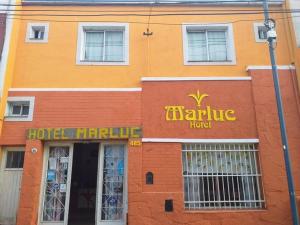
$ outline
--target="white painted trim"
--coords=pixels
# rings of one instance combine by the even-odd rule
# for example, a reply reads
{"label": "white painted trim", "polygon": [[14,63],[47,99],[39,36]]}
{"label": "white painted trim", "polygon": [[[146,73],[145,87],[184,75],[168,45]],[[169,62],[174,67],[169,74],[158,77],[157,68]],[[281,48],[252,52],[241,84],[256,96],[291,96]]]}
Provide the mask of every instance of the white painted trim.
{"label": "white painted trim", "polygon": [[138,92],[142,91],[142,88],[10,88],[9,91],[14,92]]}
{"label": "white painted trim", "polygon": [[242,81],[249,80],[253,79],[250,77],[246,77],[246,76],[244,77],[142,77],[141,80],[144,81]]}
{"label": "white painted trim", "polygon": [[4,147],[3,150],[3,156],[2,154],[3,160],[3,171],[23,171],[24,165],[24,163],[22,168],[6,168],[7,158],[7,154],[8,152],[19,151],[23,151],[25,155],[25,147],[23,146],[19,146],[21,147]]}
{"label": "white painted trim", "polygon": [[[92,22],[83,22],[78,24],[77,46],[76,60],[76,64],[79,65],[90,65],[107,66],[105,65],[112,66],[114,65],[119,66],[124,66],[129,65],[129,24],[127,23],[114,23]],[[109,30],[116,29],[124,31],[124,60],[121,62],[101,62],[83,61],[84,47],[84,29],[89,29],[87,28],[92,28],[102,30]]]}
{"label": "white painted trim", "polygon": [[[3,92],[4,84],[7,71],[7,66],[10,48],[11,38],[12,31],[13,25],[13,19],[6,16],[6,23],[5,34],[4,38],[3,47],[1,55],[2,57],[0,61],[0,97],[2,97],[4,93]],[[15,7],[16,0],[9,0],[8,3],[7,10],[15,10],[16,6]]]}
{"label": "white painted trim", "polygon": [[[28,23],[27,26],[27,30],[25,40],[25,42],[30,43],[48,43],[49,25],[49,23],[38,23],[32,22],[34,23]],[[44,35],[43,39],[34,39],[32,38],[33,32],[32,27],[44,27]]]}
{"label": "white painted trim", "polygon": [[[253,70],[271,70],[272,68],[271,66],[263,65],[255,66],[257,65],[249,65],[251,66],[247,66],[246,71]],[[282,70],[295,70],[295,66],[291,65],[279,65],[278,64],[277,69]]]}
{"label": "white painted trim", "polygon": [[[25,96],[19,97],[19,96],[17,97],[8,97],[7,100],[6,110],[5,114],[4,121],[32,121],[33,119],[34,106],[35,98],[34,96]],[[10,116],[9,113],[9,108],[10,110],[9,104],[12,102],[29,102],[29,112],[28,116],[22,117],[14,116]]]}
{"label": "white painted trim", "polygon": [[[233,27],[231,23],[225,23],[219,24],[213,23],[199,24],[183,23],[182,26],[183,43],[183,47],[184,65],[192,66],[203,65],[236,65],[236,59],[234,42]],[[229,61],[218,61],[204,62],[200,61],[192,62],[188,60],[188,45],[187,30],[191,28],[197,30],[205,29],[206,30],[226,30],[227,39],[227,55],[229,59]]]}
{"label": "white painted trim", "polygon": [[258,23],[253,23],[254,35],[255,39],[257,43],[266,43],[267,41],[268,40],[261,39],[259,38],[258,29],[258,28],[263,26],[264,28],[264,23],[262,22]]}
{"label": "white painted trim", "polygon": [[171,138],[142,138],[142,142],[150,142],[169,143],[208,143],[259,143],[259,139],[189,139]]}

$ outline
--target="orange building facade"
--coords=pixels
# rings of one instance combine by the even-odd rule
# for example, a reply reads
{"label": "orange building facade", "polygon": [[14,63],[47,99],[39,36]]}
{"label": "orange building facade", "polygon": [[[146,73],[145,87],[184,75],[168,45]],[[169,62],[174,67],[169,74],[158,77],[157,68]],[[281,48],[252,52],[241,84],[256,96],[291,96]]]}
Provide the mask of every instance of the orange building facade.
{"label": "orange building facade", "polygon": [[[211,225],[292,224],[290,204],[271,69],[261,10],[262,6],[247,2],[191,3],[148,2],[132,3],[64,1],[60,3],[49,1],[23,1],[18,7],[20,15],[14,21],[13,40],[10,50],[10,66],[5,78],[2,111],[0,191],[0,224],[35,225],[126,225]],[[285,112],[296,195],[299,196],[299,182],[300,112],[297,71],[292,62],[289,35],[282,11],[284,2],[271,3],[272,16],[277,22],[277,43],[276,50],[281,89]]]}

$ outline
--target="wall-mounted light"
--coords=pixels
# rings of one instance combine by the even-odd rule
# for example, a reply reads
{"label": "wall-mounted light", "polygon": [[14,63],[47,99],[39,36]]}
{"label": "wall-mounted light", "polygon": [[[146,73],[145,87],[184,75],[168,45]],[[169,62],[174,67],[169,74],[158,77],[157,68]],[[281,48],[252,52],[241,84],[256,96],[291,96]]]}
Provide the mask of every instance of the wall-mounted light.
{"label": "wall-mounted light", "polygon": [[38,152],[38,149],[34,147],[32,149],[31,147],[31,152],[34,154]]}

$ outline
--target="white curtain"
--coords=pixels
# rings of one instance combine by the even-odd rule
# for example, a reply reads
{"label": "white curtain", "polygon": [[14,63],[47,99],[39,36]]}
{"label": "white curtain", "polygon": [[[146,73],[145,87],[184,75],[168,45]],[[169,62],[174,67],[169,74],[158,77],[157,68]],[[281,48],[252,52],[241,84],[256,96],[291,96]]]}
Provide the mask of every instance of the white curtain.
{"label": "white curtain", "polygon": [[224,31],[208,31],[207,35],[208,37],[208,45],[209,57],[210,61],[223,61],[227,60],[227,55],[226,36],[226,32]]}
{"label": "white curtain", "polygon": [[228,152],[224,151],[225,152],[215,152],[187,152],[186,155],[187,164],[185,170],[190,173],[218,174],[220,173],[231,174],[238,174],[245,175],[249,174],[256,173],[256,168],[254,163],[255,163],[253,156],[253,152],[231,152],[233,151]]}
{"label": "white curtain", "polygon": [[191,61],[207,61],[207,49],[206,45],[207,39],[206,41],[206,36],[205,32],[193,32],[189,31],[187,34],[188,40],[188,60]]}
{"label": "white curtain", "polygon": [[106,46],[105,53],[105,61],[123,61],[124,57],[123,59],[123,31],[106,31],[105,35],[105,48]]}
{"label": "white curtain", "polygon": [[104,33],[102,32],[86,32],[85,41],[85,60],[90,61],[103,61],[104,37]]}

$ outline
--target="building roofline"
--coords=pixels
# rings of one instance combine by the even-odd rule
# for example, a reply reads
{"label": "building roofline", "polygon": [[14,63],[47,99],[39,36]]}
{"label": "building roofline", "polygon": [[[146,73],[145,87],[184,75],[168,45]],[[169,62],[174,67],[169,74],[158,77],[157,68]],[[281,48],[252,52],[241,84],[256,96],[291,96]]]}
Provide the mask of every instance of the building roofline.
{"label": "building roofline", "polygon": [[[190,1],[182,0],[122,0],[91,0],[87,1],[79,0],[23,0],[21,5],[27,5],[58,6],[62,6],[66,5],[67,6],[72,5],[79,6],[102,5],[119,5],[142,6],[146,5],[161,6],[176,6],[180,5],[185,6],[193,6],[197,5],[201,6],[205,5],[206,6],[217,5],[224,6],[239,5],[237,6],[243,5],[243,6],[247,5],[252,6],[261,6],[263,2],[259,2],[251,0],[221,0],[217,1],[205,0],[194,0]],[[284,2],[284,0],[269,0],[269,5],[282,5]]]}

